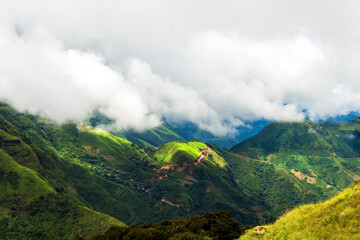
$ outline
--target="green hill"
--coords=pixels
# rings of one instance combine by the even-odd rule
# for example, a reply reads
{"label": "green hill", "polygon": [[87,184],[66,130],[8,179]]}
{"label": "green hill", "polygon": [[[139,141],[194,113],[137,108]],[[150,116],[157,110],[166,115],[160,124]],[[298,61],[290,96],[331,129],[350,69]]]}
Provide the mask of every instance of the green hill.
{"label": "green hill", "polygon": [[[147,147],[158,147],[164,144],[174,141],[178,141],[185,140],[185,141],[198,140],[209,143],[215,144],[222,147],[228,148],[228,149],[237,143],[231,139],[218,137],[210,133],[210,132],[199,129],[196,125],[188,123],[184,125],[185,124],[171,123],[163,120],[161,125],[157,127],[148,130],[142,131],[129,130],[125,131],[119,131],[113,128],[110,132],[115,135],[119,137],[124,138],[140,146]],[[112,120],[95,110],[84,122],[88,125],[95,127],[99,126],[106,128],[111,128]]]}
{"label": "green hill", "polygon": [[[164,144],[172,141],[185,140],[189,141],[195,139],[192,135],[186,133],[175,126],[163,120],[163,123],[158,127],[149,130],[141,131],[128,130],[126,131],[119,131],[115,129],[112,130],[111,133],[119,137],[124,138],[140,146],[147,147],[158,147]],[[94,111],[89,118],[85,120],[86,124],[94,127],[101,126],[110,127],[113,121],[97,111]]]}
{"label": "green hill", "polygon": [[148,147],[158,147],[169,142],[181,140],[185,140],[189,141],[195,139],[193,136],[182,131],[171,124],[165,121],[164,120],[163,124],[158,127],[146,131],[140,132],[131,130],[117,134],[117,132],[113,132],[114,134],[119,136],[123,136],[130,141],[141,146]]}
{"label": "green hill", "polygon": [[191,142],[172,142],[164,145],[155,150],[150,156],[155,160],[152,164],[160,167],[158,175],[168,180],[173,179],[181,184],[181,188],[177,187],[178,191],[170,192],[166,191],[163,200],[168,200],[173,204],[182,208],[187,209],[196,214],[202,214],[204,208],[214,212],[218,209],[228,210],[233,212],[235,218],[242,223],[250,223],[256,221],[265,222],[273,219],[269,211],[263,207],[249,195],[243,192],[236,182],[230,168],[225,160],[205,144],[198,141]]}
{"label": "green hill", "polygon": [[0,238],[29,239],[69,239],[80,233],[86,237],[96,232],[101,234],[112,224],[119,225],[142,224],[149,221],[160,222],[166,219],[176,219],[180,217],[189,217],[215,211],[219,209],[231,211],[235,219],[242,224],[262,224],[270,222],[288,210],[302,204],[316,202],[334,195],[354,182],[359,170],[358,149],[359,144],[358,121],[349,122],[345,124],[283,123],[274,123],[252,138],[236,146],[231,152],[211,144],[206,144],[199,141],[175,141],[156,147],[143,147],[103,130],[91,126],[75,123],[59,125],[46,118],[18,112],[5,103],[0,103],[0,187],[5,190],[0,193],[1,218]]}
{"label": "green hill", "polygon": [[[321,203],[302,206],[295,209],[284,215],[273,224],[265,226],[265,230],[258,227],[249,231],[239,239],[355,239],[360,239],[360,223],[359,219],[360,215],[360,183],[358,182],[353,186],[337,196],[325,202]],[[259,234],[262,230],[264,234]]]}
{"label": "green hill", "polygon": [[[40,149],[26,143],[13,126],[0,117],[0,190],[0,239],[68,239],[74,237],[77,233],[81,233],[86,236],[92,235],[97,232],[103,232],[109,227],[113,225],[124,225],[123,223],[111,217],[87,208],[84,204],[79,203],[76,199],[70,196],[65,191],[60,191],[59,184],[53,184],[42,175],[46,170],[43,168],[42,163],[49,160],[42,153]],[[72,190],[71,185],[67,189]],[[46,164],[51,164],[51,162],[46,162]],[[54,174],[57,170],[58,169],[54,169]]]}
{"label": "green hill", "polygon": [[244,191],[258,200],[277,217],[282,215],[286,211],[304,203],[313,203],[321,200],[321,196],[309,190],[308,186],[286,170],[275,165],[261,160],[253,159],[229,152],[223,149],[212,146],[227,162],[235,176],[238,184]]}
{"label": "green hill", "polygon": [[171,142],[164,145],[159,148],[153,155],[154,159],[161,165],[165,164],[174,163],[180,163],[183,161],[192,162],[197,160],[201,155],[200,150],[202,149],[206,149],[207,145],[201,142],[194,141],[192,142]]}
{"label": "green hill", "polygon": [[249,158],[257,159],[285,170],[289,173],[298,178],[303,185],[307,186],[309,190],[323,199],[327,199],[333,196],[352,184],[360,178],[359,144],[360,140],[358,132],[360,131],[360,124],[358,120],[341,123],[328,123],[318,124],[307,121],[299,123],[291,123],[279,122],[273,123],[264,128],[260,133],[238,144],[231,149],[233,152]]}
{"label": "green hill", "polygon": [[[138,224],[150,221],[160,222],[164,219],[175,219],[182,216],[188,217],[220,209],[232,211],[235,218],[243,224],[254,224],[263,223],[273,219],[271,213],[237,185],[234,176],[225,160],[205,144],[200,142],[174,142],[157,148],[149,148],[145,150],[137,145],[103,130],[81,124],[69,123],[60,126],[45,118],[18,112],[5,103],[0,103],[0,157],[1,169],[0,174],[2,192],[1,196],[0,238],[27,239],[68,239],[74,237],[77,232],[87,237],[96,232],[100,233],[106,230],[111,224],[123,225],[122,220],[127,224]],[[169,147],[174,150],[168,152]]]}

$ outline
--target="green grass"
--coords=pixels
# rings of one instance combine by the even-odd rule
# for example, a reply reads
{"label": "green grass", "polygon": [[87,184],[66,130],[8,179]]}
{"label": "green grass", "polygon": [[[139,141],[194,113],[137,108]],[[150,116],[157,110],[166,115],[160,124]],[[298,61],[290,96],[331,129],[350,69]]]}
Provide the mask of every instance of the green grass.
{"label": "green grass", "polygon": [[273,224],[265,226],[267,232],[263,235],[256,235],[253,230],[250,230],[243,236],[239,239],[360,239],[360,222],[359,218],[360,214],[360,183],[356,183],[353,187],[347,189],[339,195],[325,202],[316,204],[301,206],[291,211],[283,216]]}
{"label": "green grass", "polygon": [[[83,147],[90,146],[94,152],[98,149],[100,154],[111,156],[115,159],[114,163],[121,164],[129,164],[131,158],[139,158],[146,153],[130,142],[122,138],[117,137],[113,135],[106,131],[96,128],[84,125],[80,125],[79,128],[79,139],[80,143]],[[108,158],[112,159],[111,157]]]}
{"label": "green grass", "polygon": [[[12,210],[8,210],[8,215],[1,215],[0,220],[0,239],[29,239],[33,240],[60,239],[74,239],[75,236],[80,233],[85,236],[90,236],[99,232],[103,232],[108,228],[114,225],[124,226],[125,225],[121,222],[104,214],[99,213],[92,210],[69,201],[61,195],[57,194],[49,194],[38,199],[25,208],[18,208],[16,211]],[[20,207],[13,204],[12,208]]]}
{"label": "green grass", "polygon": [[87,208],[72,200],[62,193],[57,193],[49,183],[33,170],[23,166],[18,163],[2,149],[0,149],[0,186],[1,190],[0,195],[0,200],[1,204],[0,211],[0,239],[72,239],[79,232],[86,236],[90,236],[98,232],[103,232],[109,227],[113,225],[124,225],[123,223],[106,215]]}
{"label": "green grass", "polygon": [[200,154],[199,150],[207,148],[207,145],[201,142],[195,141],[191,141],[193,142],[171,142],[163,145],[153,154],[153,158],[155,159],[157,163],[161,165],[166,164],[174,164],[184,162],[192,162],[196,160],[200,155]]}
{"label": "green grass", "polygon": [[[125,131],[119,131],[114,128],[111,133],[119,137],[124,138],[134,143],[144,147],[157,147],[169,142],[173,141],[184,140],[190,140],[195,139],[191,135],[187,134],[179,129],[168,123],[164,121],[160,126],[152,129],[140,132],[131,130]],[[96,127],[99,125],[107,125],[110,129],[113,121],[97,111],[94,111],[85,122],[87,124]]]}
{"label": "green grass", "polygon": [[[13,195],[20,199],[25,204],[29,203],[35,199],[39,198],[41,196],[52,193],[55,193],[55,190],[44,180],[40,178],[36,172],[28,168],[22,166],[12,159],[4,150],[0,149],[0,189],[1,187],[0,196],[0,200],[6,200],[9,196]],[[31,189],[31,191],[28,190]]]}

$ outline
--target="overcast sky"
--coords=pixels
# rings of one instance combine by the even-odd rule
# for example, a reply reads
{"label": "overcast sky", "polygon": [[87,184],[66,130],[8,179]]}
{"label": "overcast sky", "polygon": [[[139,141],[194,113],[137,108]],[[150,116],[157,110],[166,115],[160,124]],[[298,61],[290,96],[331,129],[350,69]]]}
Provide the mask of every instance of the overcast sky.
{"label": "overcast sky", "polygon": [[300,121],[306,117],[315,121],[360,110],[360,1],[296,0],[199,1],[145,0],[110,1],[98,0],[45,1],[37,0],[0,0],[0,99],[6,99],[20,110],[44,114],[61,122],[85,117],[95,108],[115,120],[117,128],[142,130],[156,126],[165,118],[175,121],[189,121],[217,135],[230,135],[235,133],[235,128],[247,122],[260,119],[273,120]]}

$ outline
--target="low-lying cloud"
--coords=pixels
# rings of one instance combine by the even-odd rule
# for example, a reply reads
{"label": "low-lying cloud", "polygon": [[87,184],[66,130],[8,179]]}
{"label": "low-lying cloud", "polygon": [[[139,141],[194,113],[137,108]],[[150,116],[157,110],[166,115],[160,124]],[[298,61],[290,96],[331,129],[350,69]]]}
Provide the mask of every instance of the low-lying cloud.
{"label": "low-lying cloud", "polygon": [[[329,4],[326,10],[346,17],[338,17],[336,23],[322,11],[310,11],[313,6],[308,2],[301,7],[275,0],[270,4],[256,1],[236,3],[233,8],[216,1],[209,1],[206,7],[198,3],[161,2],[131,1],[76,1],[72,4],[66,1],[40,2],[35,0],[22,3],[15,1],[4,1],[0,6],[0,98],[9,101],[19,110],[43,114],[60,122],[86,118],[95,108],[114,120],[116,128],[142,130],[158,126],[164,118],[177,122],[189,121],[216,135],[230,135],[236,133],[236,128],[247,122],[260,119],[291,121],[300,121],[307,117],[315,121],[360,110],[360,72],[358,57],[360,50],[356,40],[360,32],[357,28],[358,13],[347,5]],[[351,1],[350,5],[360,5]],[[181,13],[187,14],[186,19]]]}
{"label": "low-lying cloud", "polygon": [[103,112],[114,118],[119,129],[132,127],[138,129],[153,127],[159,124],[159,118],[150,112],[139,92],[129,82],[125,80],[122,74],[104,65],[104,59],[92,53],[87,53],[72,49],[64,49],[62,44],[45,31],[39,29],[32,33],[19,36],[14,32],[2,32],[0,42],[0,50],[1,54],[0,61],[0,96],[15,105],[18,109],[46,115],[59,121],[71,120],[84,118],[97,107]]}
{"label": "low-lying cloud", "polygon": [[119,129],[129,129],[142,130],[158,126],[164,117],[174,121],[190,121],[195,123],[201,128],[210,130],[215,129],[214,133],[225,134],[231,131],[231,126],[227,127],[221,123],[222,119],[218,115],[196,91],[182,86],[153,73],[149,64],[139,59],[130,59],[122,71],[105,65],[105,60],[98,55],[73,49],[64,49],[61,43],[55,39],[48,32],[38,29],[30,34],[19,35],[14,31],[2,32],[0,44],[0,97],[9,101],[19,110],[42,114],[55,119],[60,122],[68,120],[78,120],[84,118],[95,109],[115,120],[115,126]]}

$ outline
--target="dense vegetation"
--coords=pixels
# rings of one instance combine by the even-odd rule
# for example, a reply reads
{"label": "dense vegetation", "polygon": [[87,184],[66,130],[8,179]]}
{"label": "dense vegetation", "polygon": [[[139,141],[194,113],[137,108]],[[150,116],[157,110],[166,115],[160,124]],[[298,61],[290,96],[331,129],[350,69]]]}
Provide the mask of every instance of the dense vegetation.
{"label": "dense vegetation", "polygon": [[[232,240],[237,238],[244,233],[246,229],[252,228],[254,226],[249,226],[241,227],[239,223],[231,217],[231,213],[224,211],[218,211],[214,213],[206,213],[201,216],[196,216],[189,218],[180,218],[176,220],[165,220],[160,223],[149,222],[139,226],[132,225],[127,227],[112,227],[103,234],[98,234],[88,239],[91,240],[101,240],[116,239],[120,240],[124,239],[143,240],[143,239],[152,240],[159,240],[157,239],[166,240],[209,240],[213,239],[224,240]],[[85,239],[78,235],[78,239]]]}
{"label": "dense vegetation", "polygon": [[[20,134],[17,129],[3,118],[0,117],[0,207],[0,239],[47,239],[51,238],[64,239],[71,238],[76,232],[81,231],[86,235],[90,235],[99,232],[103,232],[110,226],[114,224],[119,225],[124,225],[123,223],[109,216],[90,209],[73,196],[74,190],[71,181],[65,181],[65,175],[60,166],[56,155],[50,155],[54,152],[45,152],[37,146],[31,143],[29,137]],[[27,123],[27,118],[17,118],[23,123]]]}
{"label": "dense vegetation", "polygon": [[106,131],[86,125],[75,123],[59,125],[46,118],[18,112],[5,103],[0,103],[0,198],[0,238],[9,239],[72,239],[77,233],[87,237],[95,233],[102,233],[111,225],[123,226],[133,224],[143,224],[149,221],[157,222],[202,214],[220,209],[232,212],[235,219],[242,225],[269,223],[286,211],[302,204],[326,199],[352,184],[359,174],[360,121],[356,120],[342,124],[286,123],[273,123],[256,136],[238,145],[230,152],[211,144],[206,144],[199,141],[174,141],[158,147],[142,147]]}
{"label": "dense vegetation", "polygon": [[360,138],[360,122],[358,118],[352,121],[341,123],[326,123],[318,124],[307,121],[298,123],[275,122],[266,127],[258,134],[233,147],[232,151],[245,157],[260,160],[260,161],[284,170],[299,179],[303,186],[306,186],[314,195],[318,196],[322,199],[327,199],[333,196],[352,184],[355,181],[360,179],[360,150],[359,146]]}
{"label": "dense vegetation", "polygon": [[360,239],[360,200],[360,182],[357,182],[354,186],[346,190],[338,196],[335,197],[325,202],[316,204],[301,206],[283,216],[273,224],[265,226],[265,230],[261,229],[263,234],[260,234],[259,228],[249,231],[239,239],[355,239]]}
{"label": "dense vegetation", "polygon": [[44,118],[17,112],[5,103],[0,103],[0,127],[1,193],[0,238],[10,238],[45,239],[50,238],[67,239],[80,231],[86,236],[92,233],[104,231],[111,224],[123,225],[118,219],[128,224],[140,224],[151,220],[157,222],[167,219],[175,219],[181,216],[190,216],[220,209],[232,211],[235,218],[243,224],[254,224],[268,221],[272,215],[256,201],[243,192],[237,184],[225,160],[209,149],[205,152],[199,152],[208,145],[198,142],[174,142],[177,149],[173,152],[187,153],[181,150],[186,145],[196,146],[196,156],[201,157],[201,162],[195,157],[192,161],[170,160],[164,165],[152,158],[163,150],[149,147],[146,151],[137,145],[102,130],[84,125],[72,123],[59,126]]}
{"label": "dense vegetation", "polygon": [[309,190],[306,184],[284,169],[264,161],[247,158],[243,156],[226,151],[215,146],[211,146],[225,159],[226,159],[233,173],[235,174],[238,185],[247,192],[256,198],[268,209],[276,216],[281,216],[286,211],[304,203],[310,203],[319,201],[322,198],[317,194]]}
{"label": "dense vegetation", "polygon": [[197,160],[200,156],[201,155],[199,151],[199,150],[208,148],[207,147],[207,145],[201,142],[194,141],[192,142],[171,142],[166,144],[162,146],[155,152],[154,152],[153,156],[157,163],[161,164],[162,165],[168,163],[180,163],[184,161],[187,162],[193,162]]}

